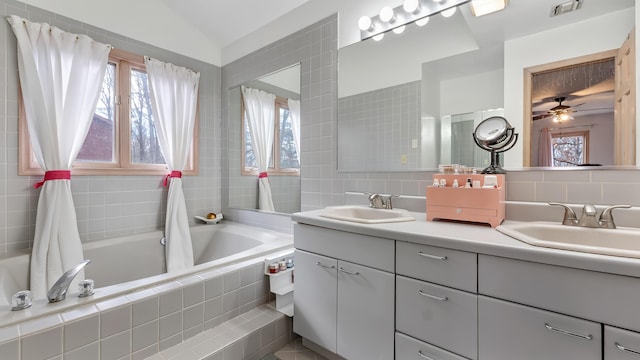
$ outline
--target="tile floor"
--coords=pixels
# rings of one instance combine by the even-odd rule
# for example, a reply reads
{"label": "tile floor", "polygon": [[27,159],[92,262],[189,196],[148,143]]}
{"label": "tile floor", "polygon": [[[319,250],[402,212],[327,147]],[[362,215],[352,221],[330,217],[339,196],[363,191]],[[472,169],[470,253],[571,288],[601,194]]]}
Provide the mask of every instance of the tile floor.
{"label": "tile floor", "polygon": [[318,354],[303,346],[302,342],[302,338],[298,337],[281,349],[274,354],[276,358],[266,358],[262,360],[265,360],[327,360],[326,358]]}

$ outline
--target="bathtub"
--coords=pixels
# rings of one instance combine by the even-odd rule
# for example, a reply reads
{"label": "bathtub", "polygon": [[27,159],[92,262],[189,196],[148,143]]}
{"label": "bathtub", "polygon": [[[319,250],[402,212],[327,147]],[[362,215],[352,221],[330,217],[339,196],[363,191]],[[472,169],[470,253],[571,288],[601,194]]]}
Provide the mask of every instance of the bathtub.
{"label": "bathtub", "polygon": [[263,259],[272,254],[290,250],[293,246],[293,239],[291,235],[231,222],[224,222],[214,225],[198,225],[190,227],[191,233],[195,266],[184,271],[168,274],[166,272],[164,247],[161,242],[164,232],[156,231],[83,243],[84,258],[92,260],[85,268],[85,279],[94,279],[96,290],[94,296],[81,299],[77,297],[78,289],[70,288],[66,300],[51,305],[44,299],[35,301],[31,308],[15,312],[11,311],[11,295],[20,290],[28,289],[30,256],[27,252],[15,255],[2,254],[0,261],[0,328],[44,315],[66,311],[78,305],[85,305],[159,286],[179,279],[257,258]]}

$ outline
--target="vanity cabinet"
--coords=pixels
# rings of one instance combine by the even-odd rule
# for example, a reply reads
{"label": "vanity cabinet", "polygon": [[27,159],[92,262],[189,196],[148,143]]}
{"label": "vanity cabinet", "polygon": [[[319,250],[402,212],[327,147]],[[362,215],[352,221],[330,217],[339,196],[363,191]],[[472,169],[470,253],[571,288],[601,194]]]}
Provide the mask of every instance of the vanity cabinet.
{"label": "vanity cabinet", "polygon": [[478,296],[479,327],[478,354],[480,359],[505,360],[509,359],[532,360],[566,359],[597,360],[601,359],[602,349],[601,324],[517,304],[482,296]]}
{"label": "vanity cabinet", "polygon": [[630,331],[608,326],[604,326],[604,360],[636,360],[640,359],[640,333]]}
{"label": "vanity cabinet", "polygon": [[[296,247],[295,256],[295,274],[296,290],[294,294],[294,304],[296,313],[294,317],[294,332],[332,352],[350,360],[394,359],[394,301],[395,281],[393,272],[378,269],[388,267],[388,256],[393,264],[393,241],[298,224],[294,226]],[[346,245],[336,247],[326,246],[333,241]],[[371,251],[373,260],[365,257]],[[357,259],[363,262],[348,261],[343,258],[350,260]],[[324,252],[316,254],[313,250]]]}

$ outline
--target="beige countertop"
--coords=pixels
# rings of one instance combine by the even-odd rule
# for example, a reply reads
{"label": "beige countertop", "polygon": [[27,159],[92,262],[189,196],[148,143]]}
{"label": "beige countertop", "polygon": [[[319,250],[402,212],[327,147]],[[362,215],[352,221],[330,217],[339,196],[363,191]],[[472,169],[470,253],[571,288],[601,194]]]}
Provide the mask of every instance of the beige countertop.
{"label": "beige countertop", "polygon": [[[379,224],[364,224],[331,219],[320,216],[322,209],[292,214],[292,220],[301,223],[326,228],[401,241],[446,248],[548,264],[636,277],[640,277],[640,259],[594,254],[532,246],[503,234],[487,225],[462,223],[443,221],[426,221],[426,215],[422,213],[412,212],[417,221]],[[504,224],[517,222],[508,220]]]}

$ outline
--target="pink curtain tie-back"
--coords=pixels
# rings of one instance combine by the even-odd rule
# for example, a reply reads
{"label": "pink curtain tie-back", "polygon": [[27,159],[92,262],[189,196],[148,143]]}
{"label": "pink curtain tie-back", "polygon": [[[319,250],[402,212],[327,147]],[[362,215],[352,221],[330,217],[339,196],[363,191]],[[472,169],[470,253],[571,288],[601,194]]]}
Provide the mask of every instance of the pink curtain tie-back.
{"label": "pink curtain tie-back", "polygon": [[260,178],[266,178],[268,177],[268,173],[266,172],[260,172],[258,178],[262,179]]}
{"label": "pink curtain tie-back", "polygon": [[45,182],[51,180],[70,180],[71,178],[71,171],[69,170],[53,170],[51,171],[46,171],[43,180],[33,185],[37,189],[44,185]]}
{"label": "pink curtain tie-back", "polygon": [[165,187],[168,186],[169,179],[172,178],[182,178],[182,173],[183,172],[174,170],[169,174],[165,176],[164,183],[163,183]]}

